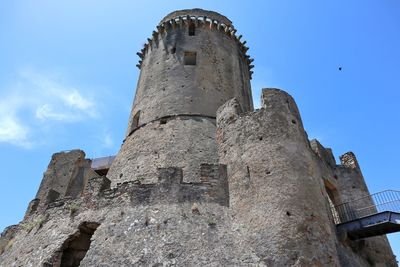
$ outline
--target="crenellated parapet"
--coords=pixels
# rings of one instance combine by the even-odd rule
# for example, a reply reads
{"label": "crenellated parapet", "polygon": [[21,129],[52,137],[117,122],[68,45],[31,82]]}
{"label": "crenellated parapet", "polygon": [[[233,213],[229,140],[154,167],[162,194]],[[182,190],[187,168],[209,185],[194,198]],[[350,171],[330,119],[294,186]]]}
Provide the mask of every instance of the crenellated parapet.
{"label": "crenellated parapet", "polygon": [[149,50],[158,48],[158,42],[173,31],[178,29],[187,31],[190,27],[206,29],[212,31],[219,31],[237,43],[240,52],[239,55],[247,64],[251,79],[253,73],[252,68],[254,68],[253,61],[255,60],[247,54],[249,47],[245,45],[247,42],[242,40],[242,35],[236,35],[237,31],[232,24],[223,19],[221,21],[222,16],[214,12],[208,16],[198,13],[198,15],[192,15],[191,10],[187,10],[187,14],[181,13],[176,16],[168,16],[163,20],[160,23],[152,33],[151,37],[147,38],[147,42],[145,43],[140,51],[136,53],[139,57],[139,61],[136,66],[140,69],[143,63],[145,57]]}
{"label": "crenellated parapet", "polygon": [[78,206],[82,209],[96,209],[113,205],[122,199],[127,200],[132,205],[146,205],[163,204],[182,203],[186,202],[193,203],[206,203],[210,202],[217,203],[223,206],[229,206],[229,196],[228,183],[226,173],[226,166],[213,164],[201,164],[199,171],[199,182],[192,183],[184,181],[184,176],[182,168],[177,167],[157,168],[157,183],[142,184],[139,180],[121,183],[111,188],[111,182],[106,176],[94,176],[89,179],[81,196],[72,197],[68,196],[62,197],[50,190],[49,194],[52,194],[53,198],[47,199],[45,205],[38,206],[38,199],[32,200],[25,215],[26,220],[31,216],[44,213],[48,210],[70,208],[70,206]]}
{"label": "crenellated parapet", "polygon": [[157,169],[158,182],[150,184],[141,184],[140,181],[126,182],[119,184],[115,187],[110,189],[104,190],[98,194],[101,198],[108,199],[114,199],[124,195],[128,195],[132,205],[149,205],[158,203],[175,203],[192,202],[190,203],[214,202],[224,206],[229,206],[229,194],[226,173],[226,166],[222,165],[206,164],[200,164],[200,181],[195,183],[185,182],[184,180],[182,168],[172,167]]}
{"label": "crenellated parapet", "polygon": [[209,17],[222,22],[223,23],[228,26],[232,26],[233,28],[232,21],[225,16],[217,12],[198,8],[192,8],[194,9],[189,9],[179,10],[172,12],[168,14],[162,19],[161,20],[159,24],[161,24],[164,22],[176,17],[181,16],[186,16],[189,14],[192,16],[204,16]]}

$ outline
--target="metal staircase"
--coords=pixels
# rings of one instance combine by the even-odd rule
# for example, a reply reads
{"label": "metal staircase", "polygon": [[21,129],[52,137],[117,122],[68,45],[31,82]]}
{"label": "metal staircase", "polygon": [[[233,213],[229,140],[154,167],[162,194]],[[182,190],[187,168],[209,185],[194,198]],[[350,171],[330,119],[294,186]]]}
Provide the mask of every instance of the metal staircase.
{"label": "metal staircase", "polygon": [[400,191],[390,190],[386,190],[349,202],[343,203],[334,207],[333,214],[338,231],[341,232],[345,231],[348,237],[353,240],[386,234],[400,231]]}

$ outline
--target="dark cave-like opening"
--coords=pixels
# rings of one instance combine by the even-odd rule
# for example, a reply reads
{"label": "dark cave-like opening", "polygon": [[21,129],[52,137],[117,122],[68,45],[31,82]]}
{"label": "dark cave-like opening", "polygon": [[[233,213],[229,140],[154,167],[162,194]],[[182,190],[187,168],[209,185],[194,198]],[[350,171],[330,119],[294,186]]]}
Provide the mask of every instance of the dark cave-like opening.
{"label": "dark cave-like opening", "polygon": [[53,262],[50,266],[57,267],[75,267],[80,266],[80,262],[82,261],[90,247],[91,242],[91,238],[94,233],[100,224],[95,222],[83,222],[78,226],[78,231],[73,234],[66,239],[60,249],[53,257]]}

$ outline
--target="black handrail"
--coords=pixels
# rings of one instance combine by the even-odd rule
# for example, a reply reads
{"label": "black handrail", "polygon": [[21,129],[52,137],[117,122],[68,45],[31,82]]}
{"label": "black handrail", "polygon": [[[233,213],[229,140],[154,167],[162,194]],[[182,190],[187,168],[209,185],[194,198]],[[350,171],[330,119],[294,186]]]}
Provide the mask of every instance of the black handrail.
{"label": "black handrail", "polygon": [[400,212],[400,191],[396,190],[385,190],[380,192],[365,196],[352,201],[347,202],[334,206],[332,210],[333,216],[336,224],[342,223],[354,220],[382,212],[387,211]]}

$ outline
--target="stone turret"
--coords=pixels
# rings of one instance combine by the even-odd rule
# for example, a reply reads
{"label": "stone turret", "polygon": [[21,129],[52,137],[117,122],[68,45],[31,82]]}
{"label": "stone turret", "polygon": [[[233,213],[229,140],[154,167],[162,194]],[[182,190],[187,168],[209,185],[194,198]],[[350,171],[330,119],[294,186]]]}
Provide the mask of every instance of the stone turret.
{"label": "stone turret", "polygon": [[114,185],[121,182],[138,180],[142,183],[150,183],[154,181],[157,168],[174,166],[183,168],[183,179],[187,182],[199,182],[200,164],[218,164],[217,150],[214,139],[216,109],[232,97],[237,98],[245,112],[253,109],[250,85],[252,61],[246,53],[247,49],[235,34],[236,31],[230,20],[218,13],[199,9],[192,9],[173,12],[165,17],[157,27],[152,36],[138,54],[140,58],[139,64],[140,74],[125,140],[109,171],[108,176]]}
{"label": "stone turret", "polygon": [[262,107],[259,111],[235,114],[234,110],[239,111],[237,101],[231,101],[220,108],[217,118],[218,123],[217,138],[221,163],[226,164],[230,193],[230,207],[237,221],[243,227],[251,247],[263,260],[269,266],[338,266],[338,259],[335,244],[335,231],[328,215],[320,169],[308,142],[307,136],[304,130],[298,109],[292,97],[282,90],[276,89],[264,89],[262,96]]}
{"label": "stone turret", "polygon": [[[352,203],[352,209],[362,209],[358,212],[365,212],[365,207],[369,207],[377,212],[375,205],[364,179],[362,172],[357,159],[353,152],[348,152],[340,156],[341,163],[335,170],[336,176],[339,177],[338,181],[338,185],[340,189],[339,192],[342,203]],[[378,236],[352,242],[348,241],[347,246],[351,247],[356,251],[373,266],[396,266],[392,250],[387,238],[384,234],[383,236]],[[359,200],[356,202],[352,202],[352,200]]]}

